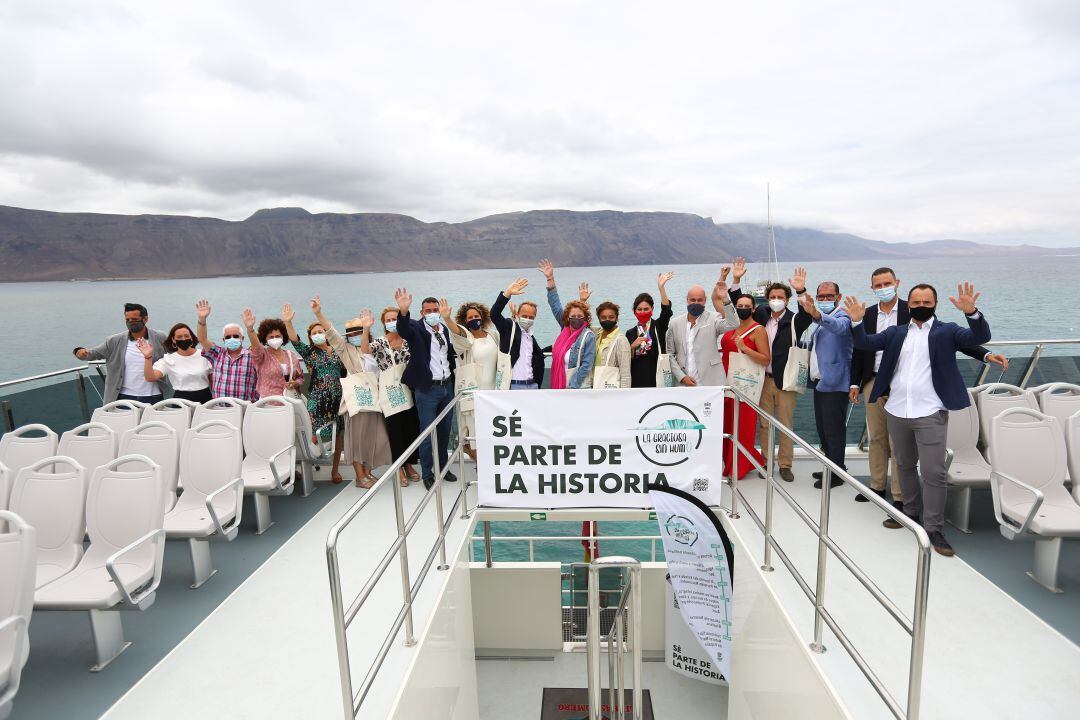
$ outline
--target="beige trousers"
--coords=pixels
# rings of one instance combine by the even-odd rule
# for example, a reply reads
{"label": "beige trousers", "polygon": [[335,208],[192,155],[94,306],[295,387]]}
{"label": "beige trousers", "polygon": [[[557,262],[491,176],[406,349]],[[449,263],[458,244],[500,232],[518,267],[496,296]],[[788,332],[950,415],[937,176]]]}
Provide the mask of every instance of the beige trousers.
{"label": "beige trousers", "polygon": [[[792,428],[793,416],[798,393],[792,391],[784,391],[777,388],[773,378],[767,375],[763,384],[759,405],[767,413],[777,418],[785,427]],[[781,468],[791,468],[793,460],[793,444],[791,439],[778,431],[779,443],[779,450],[777,458],[777,465]],[[767,460],[771,449],[768,445],[768,422],[759,417],[758,438],[758,443],[763,455]]]}
{"label": "beige trousers", "polygon": [[893,455],[887,425],[885,406],[886,399],[882,397],[872,404],[868,402],[874,383],[872,378],[862,387],[869,441],[869,464],[871,475],[871,489],[878,491],[885,490],[887,475],[893,500],[901,500],[901,494],[897,461]]}

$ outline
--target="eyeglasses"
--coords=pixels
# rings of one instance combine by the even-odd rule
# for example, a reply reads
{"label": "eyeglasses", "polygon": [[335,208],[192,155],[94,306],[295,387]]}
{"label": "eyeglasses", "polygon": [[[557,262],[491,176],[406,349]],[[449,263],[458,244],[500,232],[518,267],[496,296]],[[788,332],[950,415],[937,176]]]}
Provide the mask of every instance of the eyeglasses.
{"label": "eyeglasses", "polygon": [[816,296],[817,301],[818,300],[824,301],[835,300],[837,295],[831,294],[820,294]]}
{"label": "eyeglasses", "polygon": [[230,334],[224,336],[224,339],[228,340],[229,339],[242,339],[242,336],[238,334]]}

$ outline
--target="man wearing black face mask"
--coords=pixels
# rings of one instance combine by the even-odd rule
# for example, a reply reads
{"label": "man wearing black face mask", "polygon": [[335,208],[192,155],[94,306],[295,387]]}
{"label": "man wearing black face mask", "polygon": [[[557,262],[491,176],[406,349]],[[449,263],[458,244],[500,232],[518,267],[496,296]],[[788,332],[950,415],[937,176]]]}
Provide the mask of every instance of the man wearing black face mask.
{"label": "man wearing black face mask", "polygon": [[730,268],[725,267],[713,291],[713,304],[720,303],[719,310],[715,313],[706,309],[706,290],[700,285],[693,285],[687,293],[687,313],[671,319],[666,336],[666,347],[671,356],[671,369],[676,382],[686,386],[723,386],[727,379],[718,345],[719,340],[724,333],[738,324],[736,313],[732,309],[725,280]]}
{"label": "man wearing black face mask", "polygon": [[[937,291],[928,284],[915,285],[909,293],[908,303],[911,320],[907,325],[889,327],[884,332],[868,335],[863,324],[865,305],[852,296],[846,299],[846,308],[851,319],[854,344],[859,349],[883,352],[869,403],[887,395],[885,410],[889,436],[898,466],[904,513],[915,522],[921,522],[935,550],[946,557],[955,554],[942,532],[947,488],[945,464],[948,411],[966,408],[971,402],[957,364],[956,351],[990,341],[991,335],[989,325],[976,306],[979,295],[970,283],[961,283],[950,302],[965,314],[968,328],[936,319]],[[890,528],[900,528],[900,523],[890,518],[883,523]]]}
{"label": "man wearing black face mask", "polygon": [[80,346],[75,348],[73,354],[82,361],[106,360],[106,384],[103,398],[106,403],[122,398],[147,403],[162,401],[164,381],[152,383],[145,379],[143,370],[145,359],[137,345],[140,338],[149,341],[153,347],[153,358],[155,362],[163,357],[165,353],[163,346],[167,334],[147,327],[148,313],[143,305],[135,303],[125,303],[124,308],[126,331],[108,337],[98,346],[90,349]]}

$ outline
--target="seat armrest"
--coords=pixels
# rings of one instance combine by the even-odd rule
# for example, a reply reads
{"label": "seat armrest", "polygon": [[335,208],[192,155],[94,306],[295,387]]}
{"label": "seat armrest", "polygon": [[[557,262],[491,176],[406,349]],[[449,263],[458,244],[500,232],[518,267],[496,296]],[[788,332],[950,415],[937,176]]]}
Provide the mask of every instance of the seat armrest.
{"label": "seat armrest", "polygon": [[955,454],[951,448],[946,448],[946,456],[944,468],[947,474],[954,460]]}
{"label": "seat armrest", "polygon": [[[154,592],[160,583],[163,566],[163,555],[166,535],[165,530],[159,528],[148,533],[115,553],[106,560],[106,569],[114,583],[121,593],[126,602],[135,607],[146,597]],[[155,546],[154,573],[150,584],[139,592],[140,588],[135,588],[137,598],[131,595],[116,572],[115,565],[121,557],[148,542],[152,542]]]}
{"label": "seat armrest", "polygon": [[5,688],[0,696],[0,708],[11,702],[18,691],[21,677],[23,648],[28,641],[27,633],[28,627],[28,621],[26,617],[18,615],[12,615],[0,622],[0,632],[10,628],[14,628],[15,636],[12,661],[9,671],[9,676],[1,687]]}
{"label": "seat armrest", "polygon": [[[237,527],[241,520],[243,501],[243,478],[237,477],[206,497],[205,502],[215,526],[217,532],[223,536]],[[224,527],[215,507],[214,502],[218,496],[230,490],[232,489],[236,497],[236,509],[233,521],[228,528]]]}
{"label": "seat armrest", "polygon": [[[336,446],[336,432],[337,422],[334,420],[314,430],[313,433],[318,440],[317,445],[320,451],[321,456],[326,457],[333,453]],[[321,432],[328,427],[330,428],[329,452],[327,449],[327,443],[321,440]]]}
{"label": "seat armrest", "polygon": [[278,471],[276,463],[281,456],[287,453],[295,448],[295,444],[291,443],[269,457],[269,465],[275,484],[277,490],[282,490],[287,486],[292,484],[294,480],[294,474],[292,467],[287,475],[287,478],[283,480]]}
{"label": "seat armrest", "polygon": [[[1041,491],[1007,474],[991,470],[991,485],[995,515],[1000,525],[1014,531],[1017,536],[1027,533],[1031,522],[1040,508],[1044,501],[1044,496]],[[1016,529],[1004,516],[1001,505],[999,482],[1007,482],[1033,495],[1035,499],[1032,506],[1020,527]]]}

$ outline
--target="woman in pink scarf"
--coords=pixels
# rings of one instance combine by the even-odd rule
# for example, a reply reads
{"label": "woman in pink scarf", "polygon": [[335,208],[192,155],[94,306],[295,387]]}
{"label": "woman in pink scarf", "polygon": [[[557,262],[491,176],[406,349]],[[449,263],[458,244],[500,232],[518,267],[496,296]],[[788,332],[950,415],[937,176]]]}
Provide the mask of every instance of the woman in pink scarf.
{"label": "woman in pink scarf", "polygon": [[595,361],[596,336],[589,328],[591,317],[589,305],[581,300],[572,300],[563,306],[555,286],[553,266],[547,259],[540,261],[539,268],[547,278],[547,292],[549,305],[556,320],[562,329],[552,348],[552,359],[550,385],[551,389],[579,389],[592,387],[592,374]]}

